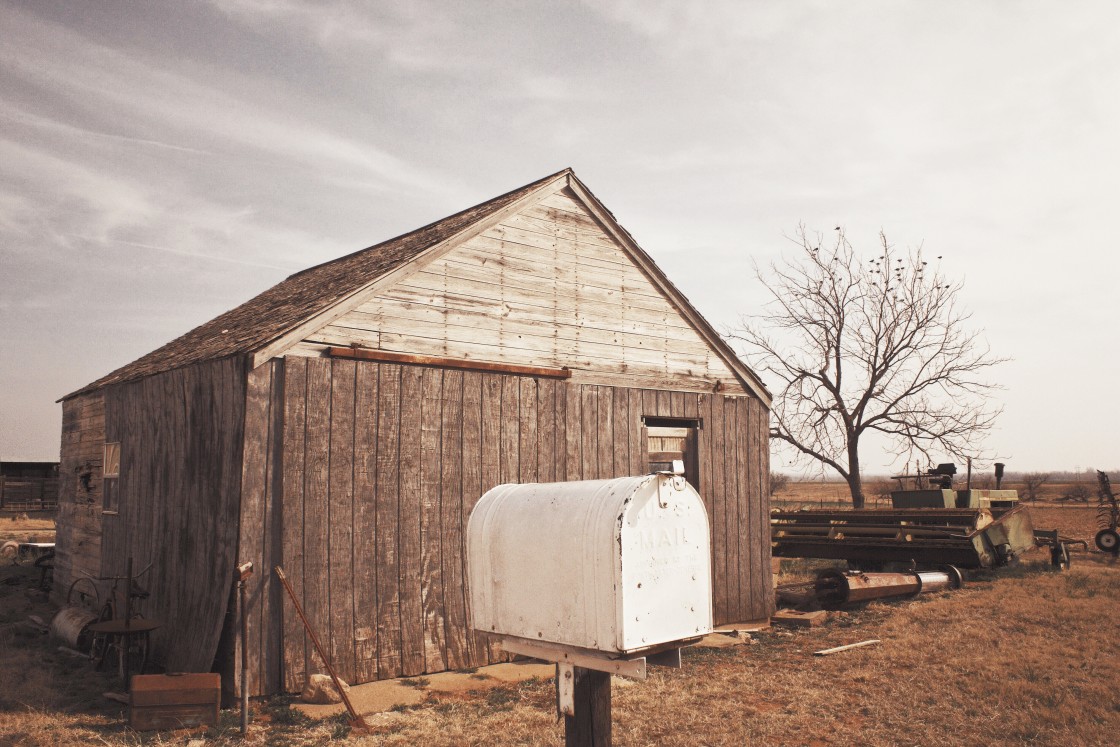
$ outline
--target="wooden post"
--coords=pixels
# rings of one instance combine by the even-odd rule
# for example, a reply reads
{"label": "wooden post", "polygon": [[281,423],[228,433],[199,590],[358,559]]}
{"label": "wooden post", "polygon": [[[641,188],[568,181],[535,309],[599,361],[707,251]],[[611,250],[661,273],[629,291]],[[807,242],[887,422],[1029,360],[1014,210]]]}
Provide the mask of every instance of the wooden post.
{"label": "wooden post", "polygon": [[575,716],[565,716],[565,747],[611,747],[611,674],[576,666],[574,670],[574,684]]}
{"label": "wooden post", "polygon": [[239,598],[238,608],[240,625],[241,681],[240,680],[241,732],[243,737],[247,735],[249,719],[248,690],[248,625],[247,604],[247,591],[246,582],[253,569],[253,562],[247,562],[239,565],[235,571],[236,584]]}
{"label": "wooden post", "polygon": [[132,609],[131,605],[133,576],[133,557],[129,554],[126,564],[126,580],[124,596],[124,634],[120,639],[120,659],[121,673],[126,691],[131,691],[130,656],[130,649],[131,643],[130,630]]}

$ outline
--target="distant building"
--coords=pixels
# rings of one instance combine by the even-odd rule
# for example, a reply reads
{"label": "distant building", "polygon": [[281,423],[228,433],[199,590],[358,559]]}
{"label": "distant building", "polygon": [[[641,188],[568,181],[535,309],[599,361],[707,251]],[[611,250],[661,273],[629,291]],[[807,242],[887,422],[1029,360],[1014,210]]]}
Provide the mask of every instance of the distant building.
{"label": "distant building", "polygon": [[643,474],[681,459],[711,514],[715,623],[766,619],[772,610],[768,507],[768,392],[571,170],[566,170],[397,238],[294,275],[249,301],[63,399],[62,502],[58,531],[57,590],[80,572],[119,573],[130,555],[138,568],[154,564],[144,584],[152,593],[146,614],[165,621],[153,640],[153,656],[171,670],[198,671],[232,667],[233,646],[221,642],[235,564],[251,560],[249,644],[252,693],[297,690],[316,664],[305,634],[270,569],[282,563],[341,676],[352,683],[486,664],[502,655],[468,628],[463,550],[465,522],[476,499],[499,483],[561,481]]}
{"label": "distant building", "polygon": [[59,462],[41,461],[0,461],[0,510],[23,511],[53,510],[57,507],[59,483]]}

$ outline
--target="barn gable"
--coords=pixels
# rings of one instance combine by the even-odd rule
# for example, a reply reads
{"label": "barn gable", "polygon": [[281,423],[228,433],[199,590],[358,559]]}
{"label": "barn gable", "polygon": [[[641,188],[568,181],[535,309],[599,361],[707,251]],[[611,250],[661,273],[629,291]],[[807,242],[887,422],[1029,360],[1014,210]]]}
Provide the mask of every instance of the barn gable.
{"label": "barn gable", "polygon": [[332,320],[307,333],[282,354],[320,356],[342,346],[508,365],[542,366],[570,370],[574,380],[593,383],[663,386],[700,391],[750,392],[767,401],[765,392],[736,359],[711,341],[718,338],[640,250],[626,245],[628,237],[607,213],[605,221],[596,216],[595,200],[572,177],[541,186],[532,199],[443,251],[417,259],[406,276],[335,308]]}

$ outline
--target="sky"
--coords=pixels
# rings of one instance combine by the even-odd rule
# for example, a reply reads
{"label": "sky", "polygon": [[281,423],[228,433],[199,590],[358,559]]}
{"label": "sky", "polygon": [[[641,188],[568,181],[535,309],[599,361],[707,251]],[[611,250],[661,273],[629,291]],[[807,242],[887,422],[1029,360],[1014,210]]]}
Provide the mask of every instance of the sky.
{"label": "sky", "polygon": [[[266,289],[293,272],[384,240],[570,166],[718,330],[761,311],[767,294],[753,272],[795,249],[790,239],[800,224],[823,232],[841,224],[857,249],[872,255],[881,229],[894,244],[944,256],[942,271],[965,284],[961,297],[994,353],[1014,359],[997,369],[1003,414],[986,450],[1022,472],[1120,466],[1120,254],[1111,243],[1120,190],[1120,6],[1111,2],[716,1],[510,2],[215,0],[208,2],[0,2],[0,459],[57,459],[62,408],[56,400]],[[863,457],[870,471],[899,468],[879,452]]]}

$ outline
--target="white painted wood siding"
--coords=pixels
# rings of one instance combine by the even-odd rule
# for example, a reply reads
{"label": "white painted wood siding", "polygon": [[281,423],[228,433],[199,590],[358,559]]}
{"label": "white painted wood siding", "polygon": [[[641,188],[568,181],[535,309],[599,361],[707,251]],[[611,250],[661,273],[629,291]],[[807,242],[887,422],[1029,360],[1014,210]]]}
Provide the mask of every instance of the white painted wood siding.
{"label": "white painted wood siding", "polygon": [[516,364],[570,368],[578,381],[639,385],[711,391],[718,381],[723,392],[740,393],[744,390],[728,368],[567,188],[508,218],[311,335],[287,352],[291,355],[318,355],[327,345],[359,345],[387,351]]}

